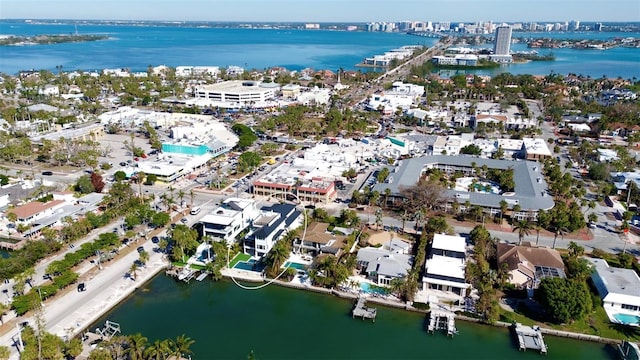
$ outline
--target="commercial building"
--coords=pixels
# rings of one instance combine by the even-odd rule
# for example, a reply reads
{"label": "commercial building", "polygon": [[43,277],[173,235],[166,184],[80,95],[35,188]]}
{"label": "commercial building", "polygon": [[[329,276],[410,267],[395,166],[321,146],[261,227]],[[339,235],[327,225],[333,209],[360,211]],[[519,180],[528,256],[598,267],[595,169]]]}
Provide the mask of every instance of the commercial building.
{"label": "commercial building", "polygon": [[275,98],[276,93],[279,89],[278,84],[268,83],[262,83],[258,81],[236,80],[207,85],[200,85],[195,87],[194,92],[195,97],[208,100],[213,103],[217,103],[240,107],[251,106],[259,107],[262,105]]}
{"label": "commercial building", "polygon": [[493,54],[496,55],[510,55],[510,47],[511,43],[512,31],[511,27],[507,25],[503,25],[497,27],[495,31],[495,36]]}
{"label": "commercial building", "polygon": [[513,172],[514,191],[504,191],[500,189],[488,192],[480,191],[470,192],[466,189],[456,188],[444,190],[444,198],[440,208],[444,210],[450,210],[453,203],[457,202],[461,211],[466,209],[467,204],[480,206],[487,215],[495,215],[500,213],[500,203],[504,200],[512,210],[517,204],[521,210],[514,211],[512,216],[518,219],[528,218],[534,220],[539,210],[550,210],[554,205],[553,198],[548,193],[541,166],[538,162],[530,161],[517,161],[490,159],[468,156],[449,156],[436,154],[431,156],[416,157],[409,159],[397,161],[396,166],[391,172],[384,183],[377,184],[371,189],[383,194],[388,188],[394,201],[401,201],[402,196],[400,190],[404,187],[414,186],[422,178],[426,171],[433,169],[439,170],[446,174],[452,174],[458,172],[466,176],[478,176],[475,169],[487,168]]}
{"label": "commercial building", "polygon": [[430,297],[440,297],[451,298],[460,301],[465,295],[465,290],[471,286],[465,282],[466,252],[466,243],[464,237],[439,234],[435,234],[432,244],[432,248],[428,258],[425,264],[425,272],[422,280],[423,286],[423,290],[428,292]]}

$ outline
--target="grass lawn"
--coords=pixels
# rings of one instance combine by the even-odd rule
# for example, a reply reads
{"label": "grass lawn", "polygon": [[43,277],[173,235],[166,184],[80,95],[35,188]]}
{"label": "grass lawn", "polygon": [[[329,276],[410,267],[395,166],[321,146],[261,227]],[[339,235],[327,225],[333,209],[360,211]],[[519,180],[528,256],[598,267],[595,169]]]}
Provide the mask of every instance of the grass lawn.
{"label": "grass lawn", "polygon": [[625,326],[611,323],[608,318],[602,306],[596,306],[596,310],[584,319],[568,324],[555,324],[547,322],[542,322],[527,316],[519,311],[515,312],[509,312],[501,309],[500,321],[509,322],[515,321],[527,326],[536,325],[562,331],[566,331],[622,340],[640,341],[640,328],[636,328],[629,326]]}
{"label": "grass lawn", "polygon": [[229,268],[233,268],[237,263],[241,261],[245,262],[249,260],[251,257],[250,255],[242,253],[239,253],[234,256],[229,265]]}

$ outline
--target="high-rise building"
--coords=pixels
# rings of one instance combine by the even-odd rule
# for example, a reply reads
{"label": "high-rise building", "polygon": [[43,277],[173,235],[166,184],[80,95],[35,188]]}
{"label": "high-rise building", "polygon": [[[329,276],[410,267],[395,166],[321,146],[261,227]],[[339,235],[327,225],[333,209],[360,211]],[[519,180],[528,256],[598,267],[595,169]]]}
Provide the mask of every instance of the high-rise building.
{"label": "high-rise building", "polygon": [[494,49],[494,55],[510,55],[510,46],[511,42],[512,30],[510,26],[506,25],[502,25],[497,27],[495,32]]}

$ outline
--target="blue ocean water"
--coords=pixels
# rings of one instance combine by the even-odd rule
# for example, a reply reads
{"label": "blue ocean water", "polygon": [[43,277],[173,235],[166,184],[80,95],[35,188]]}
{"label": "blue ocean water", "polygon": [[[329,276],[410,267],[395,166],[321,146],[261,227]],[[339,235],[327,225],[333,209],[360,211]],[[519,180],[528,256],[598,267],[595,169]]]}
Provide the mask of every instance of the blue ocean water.
{"label": "blue ocean water", "polygon": [[[65,71],[80,70],[99,70],[105,68],[128,68],[134,71],[145,71],[149,65],[155,66],[163,64],[168,66],[191,65],[215,65],[223,67],[235,65],[251,69],[262,69],[278,65],[295,71],[305,68],[336,70],[340,68],[352,70],[365,58],[405,45],[434,45],[435,39],[396,33],[311,30],[241,29],[170,26],[92,25],[78,24],[77,29],[79,34],[107,34],[110,40],[92,42],[49,45],[0,47],[0,72],[14,74],[21,70],[32,69],[46,69],[54,71],[60,64]],[[563,74],[572,73],[586,75],[596,78],[604,75],[608,77],[640,78],[640,48],[616,48],[608,50],[588,50],[554,49],[555,61],[508,65],[495,69],[472,71],[477,74],[495,75],[501,72],[544,75],[553,72]],[[41,34],[73,34],[76,29],[73,24],[33,24],[5,21],[0,23],[0,34],[30,35]],[[640,38],[640,33],[609,33],[586,32],[582,33],[514,33],[514,36],[605,39],[615,37],[631,37]],[[525,44],[513,44],[512,50],[527,50]]]}
{"label": "blue ocean water", "polygon": [[[64,70],[94,70],[106,68],[128,68],[134,71],[144,71],[150,65],[156,66],[163,64],[168,66],[191,65],[215,65],[225,67],[231,65],[260,69],[279,65],[294,71],[307,68],[336,70],[340,68],[352,69],[365,58],[405,45],[432,45],[436,40],[395,33],[380,33],[310,30],[238,29],[215,28],[115,26],[78,25],[79,34],[109,34],[109,40],[92,42],[49,45],[1,47],[0,71],[11,74],[26,69],[45,69],[54,70],[61,64]],[[0,22],[0,34],[13,34],[22,35],[74,33],[74,25],[37,25]]]}

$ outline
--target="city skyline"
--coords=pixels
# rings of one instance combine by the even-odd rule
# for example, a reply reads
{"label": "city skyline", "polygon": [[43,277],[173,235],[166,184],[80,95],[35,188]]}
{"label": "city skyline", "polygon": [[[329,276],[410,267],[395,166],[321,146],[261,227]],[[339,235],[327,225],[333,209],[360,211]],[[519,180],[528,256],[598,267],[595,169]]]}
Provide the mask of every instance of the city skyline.
{"label": "city skyline", "polygon": [[444,21],[467,22],[483,21],[506,22],[561,22],[575,20],[582,21],[619,22],[640,21],[640,2],[632,0],[523,0],[515,2],[510,0],[397,0],[393,1],[369,0],[304,0],[304,7],[299,0],[162,0],[151,2],[147,0],[63,0],[54,2],[49,0],[1,0],[3,19],[59,19],[114,20],[201,21],[291,22],[362,22],[385,21]]}

